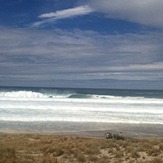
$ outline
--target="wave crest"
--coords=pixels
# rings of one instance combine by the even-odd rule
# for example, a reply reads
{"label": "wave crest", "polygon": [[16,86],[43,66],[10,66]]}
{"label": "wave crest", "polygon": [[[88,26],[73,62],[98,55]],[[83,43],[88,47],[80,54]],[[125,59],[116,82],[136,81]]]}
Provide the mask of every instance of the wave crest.
{"label": "wave crest", "polygon": [[38,92],[26,91],[12,91],[10,92],[2,92],[0,93],[0,97],[5,97],[18,98],[18,97],[21,98],[46,98],[47,96],[43,94]]}
{"label": "wave crest", "polygon": [[73,94],[67,97],[70,98],[80,98],[78,99],[85,98],[91,98],[91,95],[86,94],[82,94],[77,93]]}

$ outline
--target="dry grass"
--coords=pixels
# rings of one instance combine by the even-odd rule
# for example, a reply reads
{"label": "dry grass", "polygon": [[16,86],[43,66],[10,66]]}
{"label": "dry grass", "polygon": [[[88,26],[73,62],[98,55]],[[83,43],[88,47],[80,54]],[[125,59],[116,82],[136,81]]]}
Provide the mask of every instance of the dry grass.
{"label": "dry grass", "polygon": [[0,163],[34,163],[32,162],[39,163],[110,163],[108,162],[115,163],[123,162],[126,163],[163,163],[163,138],[130,139],[122,141],[123,140],[115,140],[111,139],[107,140],[102,138],[92,138],[76,137],[70,136],[68,137],[64,136],[60,136],[22,135],[11,135],[0,135]]}

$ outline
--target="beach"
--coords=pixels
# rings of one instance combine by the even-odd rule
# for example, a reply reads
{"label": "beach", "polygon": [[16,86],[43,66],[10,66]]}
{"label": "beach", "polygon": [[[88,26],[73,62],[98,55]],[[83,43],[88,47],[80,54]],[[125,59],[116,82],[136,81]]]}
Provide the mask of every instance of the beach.
{"label": "beach", "polygon": [[163,125],[161,124],[137,124],[109,123],[98,123],[78,122],[27,122],[18,122],[4,121],[0,121],[0,132],[3,133],[11,133],[21,134],[28,133],[52,135],[72,135],[77,136],[75,135],[82,136],[99,137],[103,137],[105,133],[106,132],[110,132],[117,133],[122,132],[125,136],[130,137],[163,137]]}
{"label": "beach", "polygon": [[0,133],[0,163],[22,163],[26,162],[31,163],[35,162],[36,163],[110,163],[148,163],[162,163],[163,159],[163,137],[147,137],[140,135],[136,137],[129,136],[128,138],[125,134],[125,140],[109,139],[104,138],[104,131],[96,131],[78,132],[74,133],[70,132],[58,132],[54,134],[46,133],[34,133],[34,131],[31,133],[26,133],[22,134],[17,132],[16,133],[9,131],[7,133]]}
{"label": "beach", "polygon": [[163,13],[163,0],[114,1],[110,0],[17,0],[0,0],[0,98],[0,163],[163,163],[163,49],[163,21],[162,17]]}
{"label": "beach", "polygon": [[[8,122],[0,121],[0,163],[9,162],[24,163],[22,162],[34,163],[82,163],[109,163],[107,162],[116,163],[120,162],[125,163],[162,163],[163,159],[163,125],[153,124],[130,124],[86,123],[58,122]],[[104,134],[107,132],[118,134],[121,132],[125,139],[126,140],[118,140],[114,138],[106,139]]]}
{"label": "beach", "polygon": [[[162,163],[163,155],[163,120],[162,122],[163,114],[162,105],[163,91],[117,90],[89,89],[64,89],[30,88],[21,88],[0,88],[0,163],[22,163],[26,162],[31,163],[76,163],[80,162],[87,163],[106,163],[110,162],[117,163],[121,162],[128,163]],[[106,139],[105,133],[109,132],[116,135],[121,133],[126,140],[117,140],[115,137],[111,139]]]}

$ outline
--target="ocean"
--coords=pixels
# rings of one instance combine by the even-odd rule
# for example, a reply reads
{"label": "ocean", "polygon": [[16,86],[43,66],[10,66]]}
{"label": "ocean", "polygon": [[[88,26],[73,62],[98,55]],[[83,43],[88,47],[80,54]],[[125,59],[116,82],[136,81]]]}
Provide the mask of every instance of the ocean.
{"label": "ocean", "polygon": [[127,90],[105,89],[79,89],[57,88],[38,88],[8,87],[0,87],[0,121],[17,122],[82,122],[111,123],[152,124],[163,124],[163,91],[153,90]]}

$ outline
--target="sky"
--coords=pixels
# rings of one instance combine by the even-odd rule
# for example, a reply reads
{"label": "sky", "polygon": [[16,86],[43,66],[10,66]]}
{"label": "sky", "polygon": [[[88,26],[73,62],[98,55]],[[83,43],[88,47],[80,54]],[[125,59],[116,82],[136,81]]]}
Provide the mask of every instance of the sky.
{"label": "sky", "polygon": [[0,0],[0,86],[26,86],[49,87],[100,88],[131,89],[156,89],[163,90],[163,9],[163,0],[139,0],[135,1],[127,0]]}

